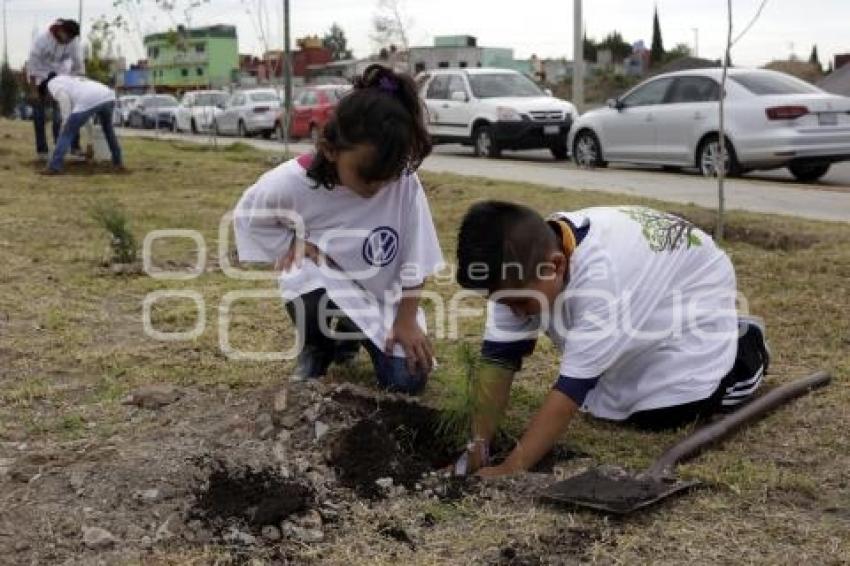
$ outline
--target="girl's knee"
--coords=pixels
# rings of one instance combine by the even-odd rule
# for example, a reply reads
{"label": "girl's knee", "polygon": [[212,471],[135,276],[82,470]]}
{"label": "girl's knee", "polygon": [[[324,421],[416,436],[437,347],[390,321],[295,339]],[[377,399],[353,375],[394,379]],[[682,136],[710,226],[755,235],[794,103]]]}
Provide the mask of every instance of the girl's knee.
{"label": "girl's knee", "polygon": [[412,373],[408,370],[406,359],[397,357],[385,357],[376,369],[377,379],[379,387],[391,392],[405,393],[411,395],[419,395],[423,390],[427,381],[427,375],[423,372]]}

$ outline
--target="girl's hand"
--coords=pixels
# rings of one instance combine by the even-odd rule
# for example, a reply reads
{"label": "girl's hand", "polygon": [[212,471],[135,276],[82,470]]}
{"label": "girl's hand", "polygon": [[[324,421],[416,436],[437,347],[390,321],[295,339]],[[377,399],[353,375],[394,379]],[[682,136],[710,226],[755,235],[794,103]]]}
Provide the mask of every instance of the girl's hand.
{"label": "girl's hand", "polygon": [[433,348],[428,338],[422,331],[415,317],[397,317],[385,345],[385,351],[387,355],[392,355],[394,345],[398,344],[402,346],[407,359],[408,370],[413,374],[417,373],[417,366],[426,377],[432,370],[434,353]]}
{"label": "girl's hand", "polygon": [[288,250],[277,259],[274,266],[275,270],[286,272],[292,268],[293,264],[299,269],[302,265],[305,257],[311,260],[318,265],[324,259],[321,250],[311,243],[304,240],[300,240],[296,238],[293,241]]}

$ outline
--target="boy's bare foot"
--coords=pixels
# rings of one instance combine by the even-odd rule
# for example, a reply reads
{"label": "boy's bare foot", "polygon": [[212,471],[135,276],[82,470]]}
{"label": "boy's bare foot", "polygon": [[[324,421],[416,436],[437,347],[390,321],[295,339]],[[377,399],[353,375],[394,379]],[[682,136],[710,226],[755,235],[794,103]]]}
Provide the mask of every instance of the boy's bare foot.
{"label": "boy's bare foot", "polygon": [[130,170],[126,167],[123,165],[113,165],[112,169],[114,173],[119,174],[129,174]]}
{"label": "boy's bare foot", "polygon": [[57,170],[49,168],[44,168],[40,173],[41,175],[46,176],[54,176],[61,175],[62,171]]}

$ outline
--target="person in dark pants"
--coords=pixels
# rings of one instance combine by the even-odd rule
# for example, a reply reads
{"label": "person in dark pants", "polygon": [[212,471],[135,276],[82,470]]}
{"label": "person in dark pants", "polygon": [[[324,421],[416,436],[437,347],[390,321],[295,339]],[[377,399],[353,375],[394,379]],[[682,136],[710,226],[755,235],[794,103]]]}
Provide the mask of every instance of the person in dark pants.
{"label": "person in dark pants", "polygon": [[[79,38],[80,32],[79,24],[75,21],[59,19],[51,25],[49,29],[37,37],[32,46],[26,65],[26,70],[30,85],[35,90],[51,73],[58,74],[84,75],[85,70]],[[47,110],[52,111],[52,126],[54,142],[58,141],[62,119],[58,105],[35,91],[30,101],[33,107],[33,121],[37,153],[42,160],[47,160],[49,149],[45,130]],[[79,136],[76,135],[72,144],[74,151],[79,151]]]}
{"label": "person in dark pants", "polygon": [[60,107],[62,112],[67,117],[45,174],[57,174],[62,171],[64,158],[83,125],[93,117],[97,117],[99,121],[111,153],[113,165],[117,168],[123,169],[123,165],[121,149],[113,128],[112,119],[114,108],[115,93],[103,84],[82,77],[60,76],[51,75],[39,86],[40,96],[47,98],[47,92]]}

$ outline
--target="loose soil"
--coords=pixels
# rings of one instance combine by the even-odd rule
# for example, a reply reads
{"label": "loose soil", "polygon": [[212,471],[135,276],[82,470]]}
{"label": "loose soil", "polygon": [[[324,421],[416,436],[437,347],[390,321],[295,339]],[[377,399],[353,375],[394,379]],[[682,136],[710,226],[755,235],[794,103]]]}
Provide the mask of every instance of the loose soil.
{"label": "loose soil", "polygon": [[219,460],[205,463],[210,472],[206,480],[194,492],[195,504],[189,512],[189,517],[199,519],[211,530],[220,535],[225,528],[231,526],[248,527],[258,536],[263,526],[279,524],[291,515],[307,510],[313,503],[313,492],[305,483],[283,478],[279,471],[270,466],[257,470],[244,466],[235,468]]}

